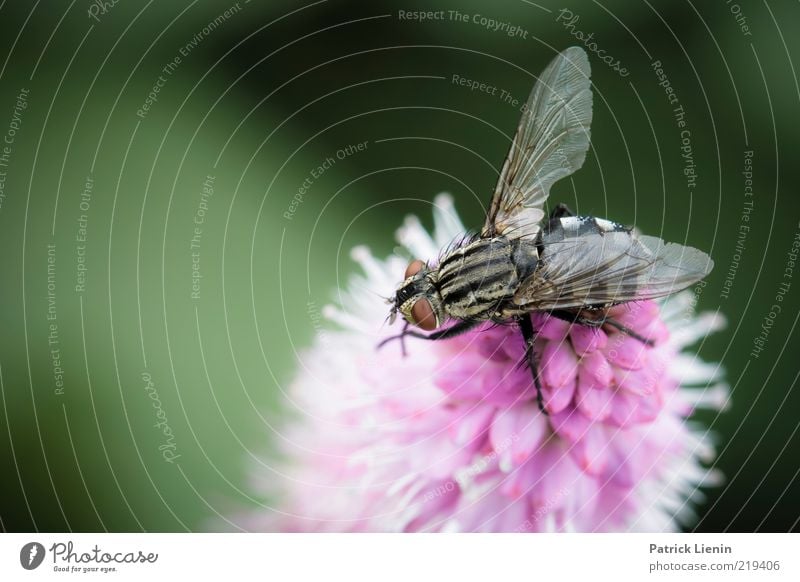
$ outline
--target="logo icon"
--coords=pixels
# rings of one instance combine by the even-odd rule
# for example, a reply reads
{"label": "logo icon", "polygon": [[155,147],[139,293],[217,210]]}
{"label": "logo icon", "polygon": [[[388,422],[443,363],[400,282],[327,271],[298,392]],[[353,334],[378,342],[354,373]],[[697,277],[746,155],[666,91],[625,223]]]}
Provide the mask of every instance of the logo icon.
{"label": "logo icon", "polygon": [[45,549],[43,545],[37,542],[29,542],[23,546],[20,552],[20,562],[23,568],[27,570],[32,570],[41,565],[45,557]]}

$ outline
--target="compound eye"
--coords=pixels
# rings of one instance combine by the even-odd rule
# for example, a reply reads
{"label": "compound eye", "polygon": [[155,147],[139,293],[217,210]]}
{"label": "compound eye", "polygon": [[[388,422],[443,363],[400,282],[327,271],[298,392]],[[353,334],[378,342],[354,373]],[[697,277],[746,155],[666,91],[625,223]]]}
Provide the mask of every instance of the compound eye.
{"label": "compound eye", "polygon": [[411,262],[406,269],[405,274],[405,278],[407,279],[417,274],[426,264],[422,261],[417,259]]}
{"label": "compound eye", "polygon": [[412,305],[411,314],[415,325],[424,330],[429,331],[436,329],[436,320],[435,315],[429,301],[423,298],[421,298]]}
{"label": "compound eye", "polygon": [[[411,317],[413,320],[411,323],[424,330],[429,331],[436,328],[436,318],[431,305],[428,300],[421,298],[414,303],[411,309]],[[425,267],[425,263],[420,260],[414,260],[408,266],[405,273],[405,278],[407,279],[417,274]]]}

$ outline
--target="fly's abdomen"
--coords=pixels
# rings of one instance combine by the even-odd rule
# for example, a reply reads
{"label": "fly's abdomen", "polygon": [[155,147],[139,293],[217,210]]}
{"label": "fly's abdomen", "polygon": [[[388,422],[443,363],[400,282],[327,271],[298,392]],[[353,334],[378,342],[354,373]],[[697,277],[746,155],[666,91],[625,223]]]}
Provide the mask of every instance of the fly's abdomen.
{"label": "fly's abdomen", "polygon": [[503,301],[512,297],[519,284],[520,279],[516,262],[518,245],[504,238],[481,239],[451,252],[441,261],[438,271],[438,285],[444,308],[450,317],[461,319],[488,319],[494,316],[497,308]]}

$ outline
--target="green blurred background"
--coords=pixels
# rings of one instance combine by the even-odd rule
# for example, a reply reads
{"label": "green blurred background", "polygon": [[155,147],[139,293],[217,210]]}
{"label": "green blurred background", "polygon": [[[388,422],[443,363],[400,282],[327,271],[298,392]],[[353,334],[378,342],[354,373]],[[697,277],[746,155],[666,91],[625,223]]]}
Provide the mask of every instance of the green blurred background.
{"label": "green blurred background", "polygon": [[[186,531],[225,525],[219,516],[268,503],[248,479],[274,441],[283,389],[291,377],[297,351],[309,344],[319,324],[316,310],[333,298],[337,287],[354,269],[348,249],[366,243],[381,257],[393,252],[395,229],[408,212],[430,224],[430,203],[438,192],[451,191],[464,222],[477,227],[520,113],[500,98],[453,83],[453,74],[499,87],[521,101],[554,52],[581,42],[573,35],[582,31],[629,71],[625,78],[590,53],[595,93],[592,152],[581,172],[553,189],[554,200],[710,251],[717,263],[697,307],[724,313],[730,325],[700,346],[702,358],[722,362],[733,390],[732,407],[724,414],[699,416],[718,435],[725,485],[707,491],[698,531],[785,531],[796,528],[800,503],[797,368],[800,280],[791,284],[759,358],[749,355],[782,282],[800,217],[797,199],[800,95],[796,70],[798,3],[752,3],[671,1],[461,2],[120,2],[0,1],[0,132],[11,139],[0,179],[1,317],[0,527],[5,530]],[[697,177],[694,189],[687,188],[679,127],[652,62],[660,62],[685,112]],[[366,149],[337,161],[314,181],[288,220],[292,199],[312,170],[343,147],[363,142]],[[400,18],[399,10],[460,10],[469,20],[410,21]],[[728,297],[722,295],[742,224],[750,225]],[[471,21],[476,14],[521,27],[516,37]],[[745,199],[745,151],[752,151],[754,198]],[[741,222],[745,200],[754,200],[749,222]],[[63,387],[55,385],[54,355],[63,376]],[[155,84],[159,90],[148,111],[142,110]],[[568,28],[564,8],[580,18]]]}

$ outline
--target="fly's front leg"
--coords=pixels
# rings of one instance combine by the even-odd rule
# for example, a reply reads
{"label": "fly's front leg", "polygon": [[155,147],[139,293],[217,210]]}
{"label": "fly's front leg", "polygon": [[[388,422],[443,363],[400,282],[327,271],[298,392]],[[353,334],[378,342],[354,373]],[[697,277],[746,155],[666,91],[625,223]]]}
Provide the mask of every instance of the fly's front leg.
{"label": "fly's front leg", "polygon": [[478,320],[462,320],[451,326],[441,329],[427,335],[414,331],[408,331],[408,323],[401,334],[387,338],[379,343],[377,347],[379,349],[389,342],[398,339],[402,340],[407,336],[413,337],[426,340],[438,340],[451,338],[464,333],[475,327],[482,322]]}
{"label": "fly's front leg", "polygon": [[546,415],[549,415],[544,406],[543,396],[534,349],[534,342],[536,334],[533,328],[530,314],[523,314],[518,321],[525,343],[525,359],[531,372],[537,396],[537,403],[541,412]]}
{"label": "fly's front leg", "polygon": [[568,322],[591,327],[601,327],[604,325],[608,325],[627,335],[632,337],[651,347],[655,344],[653,341],[644,337],[615,320],[604,315],[598,318],[592,318],[582,315],[580,311],[576,312],[565,310],[552,310],[549,315]]}

